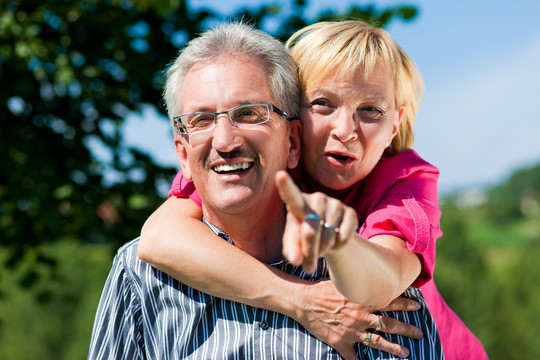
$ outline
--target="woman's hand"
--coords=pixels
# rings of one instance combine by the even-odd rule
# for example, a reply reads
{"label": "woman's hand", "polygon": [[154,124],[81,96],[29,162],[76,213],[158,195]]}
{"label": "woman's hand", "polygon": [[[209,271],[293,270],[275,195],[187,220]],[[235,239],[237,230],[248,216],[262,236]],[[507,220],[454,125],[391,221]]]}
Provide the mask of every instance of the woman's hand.
{"label": "woman's hand", "polygon": [[[380,316],[380,329],[372,334],[369,346],[400,357],[406,357],[410,354],[408,349],[400,345],[389,341],[378,333],[382,332],[401,335],[411,338],[420,339],[423,335],[421,330],[411,325],[389,318],[374,314],[371,310],[348,300],[340,294],[329,280],[306,284],[296,318],[311,334],[334,348],[346,359],[357,359],[353,346],[356,342],[362,342],[370,333],[368,329],[377,330]],[[420,304],[413,300],[405,298],[397,298],[385,308],[377,311],[414,311],[420,309]]]}
{"label": "woman's hand", "polygon": [[289,175],[283,171],[276,173],[276,185],[282,199],[287,207],[287,220],[283,238],[283,254],[292,264],[303,267],[306,272],[311,273],[315,271],[318,258],[327,253],[338,249],[344,245],[353,233],[357,232],[358,224],[357,215],[355,211],[338,200],[319,192],[310,194],[302,194]]}

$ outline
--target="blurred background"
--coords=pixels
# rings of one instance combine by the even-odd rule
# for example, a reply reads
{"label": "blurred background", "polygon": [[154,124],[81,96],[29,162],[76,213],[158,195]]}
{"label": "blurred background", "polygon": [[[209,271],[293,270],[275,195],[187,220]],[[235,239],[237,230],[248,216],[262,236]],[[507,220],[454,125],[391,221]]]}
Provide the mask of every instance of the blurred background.
{"label": "blurred background", "polygon": [[351,18],[371,21],[389,31],[419,66],[427,86],[417,123],[415,149],[426,159],[441,169],[440,192],[443,236],[437,244],[436,282],[445,299],[482,341],[492,359],[536,358],[540,351],[540,344],[536,339],[540,329],[540,243],[540,159],[538,102],[540,94],[540,25],[537,20],[540,3],[534,0],[500,1],[343,1],[333,4],[319,0],[238,1],[197,0],[91,1],[0,1],[0,275],[0,359],[86,359],[94,313],[116,249],[139,234],[143,222],[164,199],[177,167],[171,134],[161,98],[164,70],[185,43],[198,33],[222,20],[243,18],[283,40],[303,26],[321,20]]}

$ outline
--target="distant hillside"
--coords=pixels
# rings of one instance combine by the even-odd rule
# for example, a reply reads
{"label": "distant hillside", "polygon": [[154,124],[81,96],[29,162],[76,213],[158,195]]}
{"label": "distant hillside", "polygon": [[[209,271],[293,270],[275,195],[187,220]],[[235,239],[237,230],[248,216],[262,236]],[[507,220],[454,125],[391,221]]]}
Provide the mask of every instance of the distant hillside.
{"label": "distant hillside", "polygon": [[540,319],[540,232],[540,164],[518,171],[501,184],[487,189],[465,191],[441,199],[441,226],[444,234],[437,244],[437,262],[435,277],[439,289],[448,303],[482,341],[492,359],[536,358],[540,352],[540,344],[536,338],[540,331],[540,323],[534,319]]}
{"label": "distant hillside", "polygon": [[480,206],[484,206],[489,217],[496,221],[508,221],[513,219],[528,218],[534,218],[540,216],[540,164],[534,166],[522,169],[517,171],[501,184],[485,189],[480,189],[476,188],[458,192],[449,196],[445,196],[440,200],[444,204],[453,204],[460,208],[466,208]]}

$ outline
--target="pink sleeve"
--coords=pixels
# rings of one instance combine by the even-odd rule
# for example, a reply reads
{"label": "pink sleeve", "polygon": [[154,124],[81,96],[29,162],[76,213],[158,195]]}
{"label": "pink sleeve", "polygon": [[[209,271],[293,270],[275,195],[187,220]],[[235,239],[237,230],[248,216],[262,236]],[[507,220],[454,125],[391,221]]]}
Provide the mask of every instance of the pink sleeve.
{"label": "pink sleeve", "polygon": [[382,200],[368,215],[360,230],[360,235],[368,239],[377,235],[391,235],[405,239],[408,249],[420,255],[422,263],[422,272],[412,285],[418,287],[432,278],[435,262],[435,242],[442,234],[440,227],[440,211],[438,207],[436,195],[436,184],[437,178],[428,173],[415,173],[404,179],[397,181],[391,189],[384,196]]}
{"label": "pink sleeve", "polygon": [[174,196],[184,198],[189,198],[200,206],[201,206],[202,202],[198,193],[192,181],[189,181],[183,178],[183,174],[181,169],[177,174],[174,179],[168,197]]}

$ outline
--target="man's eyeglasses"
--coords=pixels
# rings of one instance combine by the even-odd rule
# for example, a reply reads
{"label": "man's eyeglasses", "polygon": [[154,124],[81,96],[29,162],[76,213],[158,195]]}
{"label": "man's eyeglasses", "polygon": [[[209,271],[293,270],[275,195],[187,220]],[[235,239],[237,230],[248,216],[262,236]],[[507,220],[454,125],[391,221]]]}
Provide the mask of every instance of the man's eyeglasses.
{"label": "man's eyeglasses", "polygon": [[289,119],[289,116],[274,105],[270,103],[256,103],[243,105],[221,112],[213,112],[201,111],[184,114],[173,118],[174,124],[180,133],[190,135],[195,133],[208,131],[214,129],[219,115],[226,114],[231,124],[237,127],[245,127],[263,124],[269,121],[271,112],[274,112]]}

